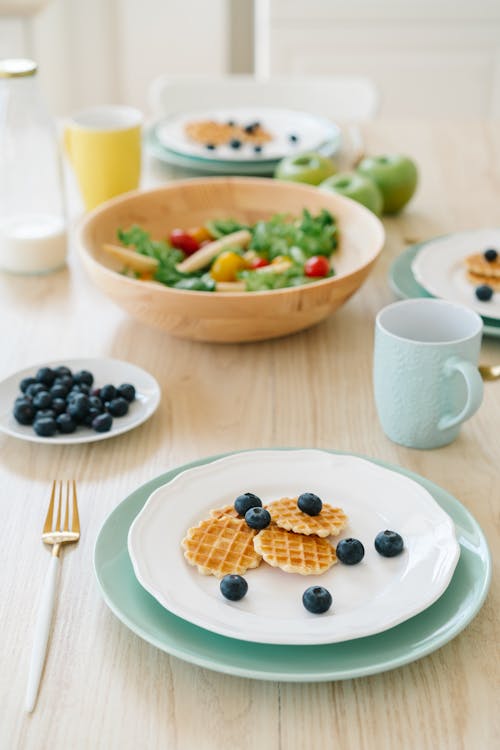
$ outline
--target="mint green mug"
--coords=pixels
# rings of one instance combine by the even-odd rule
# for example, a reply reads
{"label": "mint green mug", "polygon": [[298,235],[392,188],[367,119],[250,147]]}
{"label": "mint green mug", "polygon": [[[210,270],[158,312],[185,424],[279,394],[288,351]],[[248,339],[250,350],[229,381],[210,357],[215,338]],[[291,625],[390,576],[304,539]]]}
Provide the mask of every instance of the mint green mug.
{"label": "mint green mug", "polygon": [[384,308],[378,313],[375,324],[374,389],[377,411],[384,431],[391,440],[404,446],[422,449],[431,449],[449,444],[457,437],[461,424],[472,416],[480,406],[483,395],[483,383],[477,367],[481,343],[483,323],[479,315],[464,306],[442,300],[421,298],[397,302]]}

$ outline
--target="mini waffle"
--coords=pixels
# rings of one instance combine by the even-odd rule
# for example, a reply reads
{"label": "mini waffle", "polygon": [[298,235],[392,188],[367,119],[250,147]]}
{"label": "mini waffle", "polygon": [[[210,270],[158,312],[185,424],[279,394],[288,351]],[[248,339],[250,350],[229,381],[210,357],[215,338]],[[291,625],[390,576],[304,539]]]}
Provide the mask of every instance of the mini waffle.
{"label": "mini waffle", "polygon": [[469,273],[473,276],[475,281],[479,276],[483,283],[490,283],[494,280],[500,283],[500,257],[493,261],[487,261],[483,254],[474,254],[465,258],[465,264]]}
{"label": "mini waffle", "polygon": [[335,550],[327,540],[314,536],[308,536],[287,531],[273,525],[257,533],[253,541],[255,549],[269,565],[280,568],[286,572],[304,575],[321,574],[325,572],[337,561]]}
{"label": "mini waffle", "polygon": [[315,535],[319,537],[325,537],[338,534],[345,526],[347,522],[347,517],[341,509],[324,503],[321,512],[316,516],[311,516],[298,509],[297,498],[283,498],[272,503],[267,506],[274,523],[283,529],[306,535]]}
{"label": "mini waffle", "polygon": [[233,140],[237,140],[243,143],[248,143],[258,145],[263,144],[272,140],[272,135],[264,129],[258,123],[245,129],[242,125],[219,122],[212,120],[189,122],[185,127],[185,131],[188,137],[202,145],[209,144],[216,146],[227,145]]}
{"label": "mini waffle", "polygon": [[203,521],[197,526],[188,529],[186,536],[181,542],[186,560],[192,565],[197,567],[198,571],[204,575],[213,575],[219,579],[228,574],[244,574],[249,568],[255,568],[261,563],[261,555],[254,550],[253,542],[256,532],[248,527],[244,520],[225,515],[218,518],[210,518]]}

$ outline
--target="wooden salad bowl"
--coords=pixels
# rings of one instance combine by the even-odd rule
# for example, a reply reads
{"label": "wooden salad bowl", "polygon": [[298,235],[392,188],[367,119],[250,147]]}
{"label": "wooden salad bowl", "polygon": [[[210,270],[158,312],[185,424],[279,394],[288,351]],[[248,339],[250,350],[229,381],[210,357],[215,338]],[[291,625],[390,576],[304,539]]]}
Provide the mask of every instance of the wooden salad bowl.
{"label": "wooden salad bowl", "polygon": [[[178,181],[153,190],[131,192],[107,202],[87,215],[77,230],[77,244],[85,269],[99,288],[132,316],[150,325],[158,327],[175,336],[199,341],[222,342],[248,342],[280,337],[309,327],[326,318],[356,292],[368,276],[384,244],[384,230],[379,218],[358,203],[315,187],[265,178],[214,177]],[[137,224],[149,231],[154,239],[166,238],[174,227],[190,228],[215,218],[233,218],[249,224],[281,212],[299,217],[304,207],[315,214],[325,207],[336,217],[339,227],[339,248],[333,257],[335,276],[303,286],[270,291],[221,293],[178,290],[153,281],[142,281],[119,274],[120,263],[102,251],[103,243],[116,243],[116,230]]]}

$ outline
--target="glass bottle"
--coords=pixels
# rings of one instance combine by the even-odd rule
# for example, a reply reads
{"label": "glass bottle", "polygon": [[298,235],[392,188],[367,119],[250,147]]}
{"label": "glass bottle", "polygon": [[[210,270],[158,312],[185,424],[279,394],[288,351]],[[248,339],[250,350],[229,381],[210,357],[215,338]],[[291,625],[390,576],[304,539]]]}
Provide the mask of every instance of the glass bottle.
{"label": "glass bottle", "polygon": [[37,66],[34,61],[25,59],[0,60],[0,269],[20,274],[42,274],[61,268],[65,264],[67,240],[66,233],[66,214],[60,149],[55,124],[45,106],[38,87],[36,78]]}

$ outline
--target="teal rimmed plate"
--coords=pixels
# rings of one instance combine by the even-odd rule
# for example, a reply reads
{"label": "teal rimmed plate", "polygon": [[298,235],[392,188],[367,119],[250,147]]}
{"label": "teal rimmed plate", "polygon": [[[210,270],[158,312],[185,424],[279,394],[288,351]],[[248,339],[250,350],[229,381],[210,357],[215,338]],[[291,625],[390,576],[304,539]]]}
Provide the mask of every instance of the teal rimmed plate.
{"label": "teal rimmed plate", "polygon": [[433,483],[407,470],[378,461],[373,462],[410,478],[424,486],[454,521],[461,550],[460,559],[451,582],[444,594],[427,610],[405,622],[380,634],[341,643],[311,646],[286,646],[251,643],[221,636],[191,624],[166,610],[140,586],[134,575],[127,547],[128,531],[133,521],[153,491],[187,469],[213,461],[222,456],[214,456],[176,468],[146,483],[125,499],[107,518],[97,538],[94,557],[96,575],[104,599],[116,616],[136,634],[162,650],[188,662],[223,673],[259,679],[303,682],[347,679],[381,672],[401,666],[429,654],[455,637],[477,614],[487,594],[491,575],[491,559],[485,538],[475,519],[454,497]]}
{"label": "teal rimmed plate", "polygon": [[[399,255],[393,262],[390,267],[388,277],[391,288],[398,297],[405,299],[431,296],[416,280],[412,271],[412,263],[419,251],[426,243],[425,242],[410,246]],[[500,321],[485,316],[481,316],[484,324],[484,334],[493,337],[500,337]]]}

